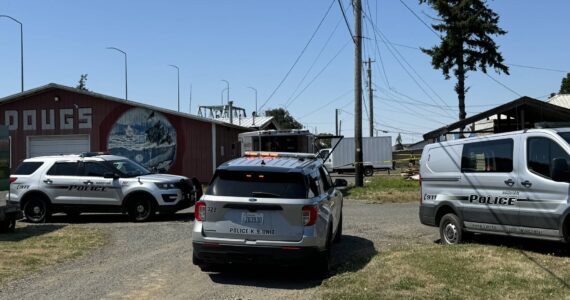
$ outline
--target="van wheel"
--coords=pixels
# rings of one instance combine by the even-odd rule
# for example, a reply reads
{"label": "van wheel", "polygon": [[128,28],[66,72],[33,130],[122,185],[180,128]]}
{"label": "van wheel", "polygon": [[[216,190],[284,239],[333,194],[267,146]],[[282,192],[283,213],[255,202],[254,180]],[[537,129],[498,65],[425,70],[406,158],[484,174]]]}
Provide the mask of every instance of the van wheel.
{"label": "van wheel", "polygon": [[374,169],[371,167],[365,167],[364,170],[364,175],[368,177],[373,176],[374,172]]}
{"label": "van wheel", "polygon": [[443,216],[440,222],[440,242],[443,244],[447,244],[449,245],[462,243],[463,239],[463,228],[461,220],[453,213],[450,213]]}
{"label": "van wheel", "polygon": [[40,198],[34,198],[26,202],[23,208],[23,212],[25,217],[29,222],[34,223],[45,223],[49,217],[51,213],[50,212],[49,204],[44,199]]}
{"label": "van wheel", "polygon": [[129,202],[128,209],[128,214],[130,218],[133,222],[142,222],[149,221],[153,217],[155,213],[155,209],[152,200],[147,196],[140,196],[135,199]]}

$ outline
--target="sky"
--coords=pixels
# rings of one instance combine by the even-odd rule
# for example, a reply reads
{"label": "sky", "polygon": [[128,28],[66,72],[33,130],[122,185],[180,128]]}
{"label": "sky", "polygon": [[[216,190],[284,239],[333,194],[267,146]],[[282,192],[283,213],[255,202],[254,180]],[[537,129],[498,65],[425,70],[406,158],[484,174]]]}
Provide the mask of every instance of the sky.
{"label": "sky", "polygon": [[[227,80],[230,86],[229,96],[235,105],[246,109],[248,116],[255,108],[255,95],[250,86],[258,90],[258,111],[284,106],[301,123],[312,131],[335,133],[335,109],[340,109],[341,135],[354,136],[354,45],[337,0],[292,0],[282,1],[242,0],[118,1],[114,0],[84,1],[61,0],[57,1],[0,0],[0,15],[8,15],[23,23],[25,90],[51,83],[76,86],[81,74],[88,74],[87,87],[91,91],[121,98],[125,96],[124,56],[105,47],[116,47],[128,53],[128,100],[177,110],[177,72],[170,64],[180,67],[180,110],[188,113],[192,94],[191,112],[196,115],[199,105],[220,105]],[[429,57],[418,49],[436,45],[439,39],[424,23],[431,24],[436,13],[414,0],[363,0],[364,16],[363,27],[364,59],[372,58],[372,83],[375,95],[373,105],[375,128],[394,137],[400,132],[405,143],[421,141],[422,134],[458,120],[457,97],[454,91],[455,79],[445,80],[440,71],[432,68]],[[510,69],[510,76],[489,71],[489,76],[479,72],[468,72],[467,116],[525,96],[546,100],[549,94],[559,90],[562,78],[570,71],[569,0],[536,1],[521,0],[517,1],[488,1],[488,5],[501,16],[499,24],[508,34],[494,38]],[[0,98],[20,92],[20,33],[18,24],[7,18],[0,18]],[[354,32],[354,15],[349,0],[341,0],[350,26]],[[368,103],[364,107],[363,134],[368,135]]]}

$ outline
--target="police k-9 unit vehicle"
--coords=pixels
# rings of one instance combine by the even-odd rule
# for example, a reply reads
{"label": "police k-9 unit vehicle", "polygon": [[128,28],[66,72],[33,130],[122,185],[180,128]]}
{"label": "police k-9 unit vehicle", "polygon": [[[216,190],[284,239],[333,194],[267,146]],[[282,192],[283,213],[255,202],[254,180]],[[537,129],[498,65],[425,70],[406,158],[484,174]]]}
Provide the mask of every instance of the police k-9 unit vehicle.
{"label": "police k-9 unit vehicle", "polygon": [[181,176],[162,174],[153,174],[140,165],[124,157],[97,153],[86,153],[79,155],[65,155],[38,157],[24,160],[16,169],[10,178],[10,201],[19,204],[27,220],[36,223],[44,222],[54,213],[63,212],[70,216],[76,216],[83,212],[126,212],[132,220],[138,222],[150,220],[156,212],[165,213],[172,213],[191,206],[201,194],[201,187],[198,181]]}
{"label": "police k-9 unit vehicle", "polygon": [[216,270],[221,264],[232,264],[249,263],[294,265],[302,262],[318,275],[328,273],[330,251],[332,243],[340,240],[342,233],[342,219],[343,195],[336,187],[346,186],[346,180],[338,179],[333,183],[321,160],[313,154],[289,153],[246,152],[244,157],[227,162],[218,167],[205,194],[195,205],[195,220],[193,232],[193,262],[204,270]]}
{"label": "police k-9 unit vehicle", "polygon": [[431,144],[424,148],[420,162],[421,190],[420,220],[424,225],[439,226],[442,243],[453,244],[461,242],[465,234],[474,233],[487,233],[565,241],[570,241],[570,207],[569,203],[570,179],[570,128],[559,129],[533,129]]}

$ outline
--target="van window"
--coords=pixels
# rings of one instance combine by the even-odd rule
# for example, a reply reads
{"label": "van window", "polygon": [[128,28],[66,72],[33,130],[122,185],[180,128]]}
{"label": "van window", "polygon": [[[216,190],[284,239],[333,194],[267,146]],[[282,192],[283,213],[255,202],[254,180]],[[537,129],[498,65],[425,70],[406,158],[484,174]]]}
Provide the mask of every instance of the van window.
{"label": "van window", "polygon": [[463,148],[461,166],[461,172],[511,172],[513,169],[513,139],[503,139],[501,140],[497,140],[471,143],[465,144]]}
{"label": "van window", "polygon": [[538,174],[547,178],[551,178],[552,163],[555,158],[565,158],[570,165],[570,157],[557,143],[547,138],[535,137],[537,138],[529,138],[527,142],[527,165],[529,170],[534,173]]}

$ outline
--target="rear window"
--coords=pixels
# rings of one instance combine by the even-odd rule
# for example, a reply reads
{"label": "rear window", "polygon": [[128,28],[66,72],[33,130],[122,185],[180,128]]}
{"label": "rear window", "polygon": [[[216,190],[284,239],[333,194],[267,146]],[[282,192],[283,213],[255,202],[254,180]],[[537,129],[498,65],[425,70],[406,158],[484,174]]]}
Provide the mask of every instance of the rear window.
{"label": "rear window", "polygon": [[33,173],[42,165],[43,165],[43,162],[22,162],[16,169],[13,174],[16,175],[29,175]]}
{"label": "rear window", "polygon": [[298,199],[307,198],[307,190],[304,176],[299,173],[254,172],[234,171],[217,171],[214,178],[209,186],[206,194],[210,195],[219,196],[249,197],[272,198],[296,198]]}

